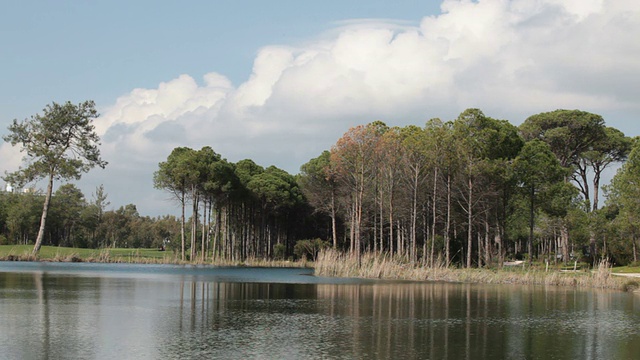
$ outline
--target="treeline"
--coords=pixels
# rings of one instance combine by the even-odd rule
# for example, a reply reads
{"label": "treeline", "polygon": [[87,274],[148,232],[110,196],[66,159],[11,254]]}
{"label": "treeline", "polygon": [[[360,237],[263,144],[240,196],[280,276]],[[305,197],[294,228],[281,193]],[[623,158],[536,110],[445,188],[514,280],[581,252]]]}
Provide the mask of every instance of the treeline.
{"label": "treeline", "polygon": [[[607,256],[620,264],[637,260],[635,213],[629,209],[638,184],[631,185],[619,175],[608,190],[615,195],[606,206],[599,208],[602,171],[613,164],[625,161],[634,143],[618,130],[606,126],[601,116],[577,110],[559,110],[531,116],[520,127],[485,116],[479,109],[467,109],[453,121],[429,120],[425,126],[389,127],[380,121],[352,128],[329,150],[301,167],[300,184],[313,207],[329,215],[333,245],[357,256],[364,251],[392,253],[428,265],[453,263],[468,267],[502,264],[507,259],[560,261],[579,260],[592,262]],[[622,169],[628,173],[635,173],[628,163]]]}
{"label": "treeline", "polygon": [[[166,161],[159,164],[159,169],[154,175],[154,187],[166,190],[181,207],[181,223],[180,248],[182,260],[209,257],[235,260],[263,257],[280,258],[292,255],[296,241],[318,235],[319,226],[299,186],[296,178],[285,171],[274,166],[265,168],[248,159],[233,163],[224,159],[209,147],[196,150],[184,147],[173,149]],[[187,208],[190,208],[190,221],[188,225]]]}
{"label": "treeline", "polygon": [[[577,110],[559,110],[533,115],[517,127],[505,120],[492,119],[477,109],[467,109],[452,121],[430,120],[423,126],[390,127],[379,121],[349,129],[330,149],[305,163],[296,176],[274,166],[263,167],[248,159],[233,164],[209,147],[196,150],[185,147],[175,148],[154,174],[154,186],[167,192],[181,210],[179,217],[148,218],[140,216],[132,204],[113,211],[105,211],[108,202],[101,187],[88,202],[74,185],[62,185],[54,195],[46,228],[45,244],[85,247],[170,247],[184,260],[270,258],[310,255],[326,245],[359,257],[364,252],[393,254],[415,264],[475,267],[501,265],[507,260],[566,262],[572,260],[595,262],[605,256],[618,264],[636,263],[640,216],[640,142],[611,127],[598,115]],[[41,193],[1,193],[0,198],[0,243],[25,243],[33,240],[42,207]],[[603,187],[609,196],[603,205],[601,179],[605,169],[621,166],[611,184]]]}
{"label": "treeline", "polygon": [[[133,248],[161,248],[171,245],[171,240],[175,240],[180,230],[178,219],[174,215],[155,218],[141,216],[133,203],[114,210],[105,210],[108,205],[107,196],[102,186],[97,188],[91,199],[87,200],[82,192],[74,184],[64,184],[52,196],[43,242],[45,245],[90,248],[122,247]],[[32,244],[37,235],[45,194],[33,191],[22,192],[0,192],[0,245],[11,244]]]}
{"label": "treeline", "polygon": [[576,260],[593,261],[606,256],[622,264],[636,260],[633,226],[623,226],[621,201],[626,195],[615,196],[604,208],[600,204],[600,178],[607,167],[626,160],[634,142],[618,130],[606,126],[601,116],[577,110],[560,110],[531,116],[520,127],[486,116],[479,109],[468,109],[453,121],[429,120],[425,126],[389,127],[380,121],[352,128],[330,149],[302,166],[300,174],[295,177],[276,167],[263,168],[249,159],[231,164],[207,146],[199,150],[176,148],[155,174],[156,187],[168,191],[182,208],[181,247],[184,258],[195,258],[198,254],[231,259],[291,256],[295,243],[303,239],[321,238],[336,248],[358,256],[366,251],[388,253],[425,264],[457,264],[468,267],[501,264],[507,259],[562,261]]}

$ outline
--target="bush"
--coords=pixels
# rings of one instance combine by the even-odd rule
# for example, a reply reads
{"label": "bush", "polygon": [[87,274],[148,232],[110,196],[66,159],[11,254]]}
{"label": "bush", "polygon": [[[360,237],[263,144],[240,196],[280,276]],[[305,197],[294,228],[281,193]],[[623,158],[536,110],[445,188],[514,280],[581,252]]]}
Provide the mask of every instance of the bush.
{"label": "bush", "polygon": [[640,284],[637,281],[633,280],[628,280],[623,286],[623,290],[628,292],[632,292],[638,290],[636,289],[640,288]]}
{"label": "bush", "polygon": [[278,260],[282,260],[285,258],[286,252],[286,246],[283,244],[279,243],[274,245],[273,252],[274,259]]}
{"label": "bush", "polygon": [[300,259],[304,258],[315,261],[317,257],[319,251],[328,247],[329,247],[329,242],[318,239],[312,240],[301,240],[297,241],[294,247],[294,255]]}

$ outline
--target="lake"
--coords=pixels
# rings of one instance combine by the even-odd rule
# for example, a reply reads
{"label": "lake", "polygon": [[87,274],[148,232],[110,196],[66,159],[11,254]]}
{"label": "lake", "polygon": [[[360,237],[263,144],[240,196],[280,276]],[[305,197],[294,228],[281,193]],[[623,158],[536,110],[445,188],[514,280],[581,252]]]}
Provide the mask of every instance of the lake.
{"label": "lake", "polygon": [[640,294],[554,287],[462,284],[339,279],[315,277],[311,269],[245,268],[190,266],[27,262],[0,262],[0,358],[6,359],[420,359],[640,359]]}

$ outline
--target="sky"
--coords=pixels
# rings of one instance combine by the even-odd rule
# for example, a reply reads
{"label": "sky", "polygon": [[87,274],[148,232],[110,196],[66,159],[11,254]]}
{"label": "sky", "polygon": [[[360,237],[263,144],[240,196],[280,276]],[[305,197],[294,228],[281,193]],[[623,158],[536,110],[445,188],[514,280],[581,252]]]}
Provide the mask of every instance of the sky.
{"label": "sky", "polygon": [[[13,119],[23,120],[42,111],[46,104],[94,100],[101,115],[94,122],[103,159],[109,162],[106,169],[94,169],[75,182],[89,200],[98,185],[103,185],[112,209],[135,203],[141,215],[156,216],[177,212],[168,194],[153,188],[153,174],[176,146],[198,149],[208,145],[231,162],[248,158],[265,167],[274,165],[296,175],[300,166],[329,148],[351,127],[379,120],[390,126],[423,125],[432,117],[450,121],[467,108],[480,108],[486,115],[519,125],[530,115],[558,109],[578,109],[602,115],[607,125],[619,129],[629,136],[640,136],[640,60],[640,2],[636,0],[367,0],[336,0],[314,1],[285,0],[151,1],[0,1],[0,135],[5,135]],[[17,148],[3,142],[0,146],[0,173],[18,170],[22,157]],[[44,189],[44,180],[34,185]]]}

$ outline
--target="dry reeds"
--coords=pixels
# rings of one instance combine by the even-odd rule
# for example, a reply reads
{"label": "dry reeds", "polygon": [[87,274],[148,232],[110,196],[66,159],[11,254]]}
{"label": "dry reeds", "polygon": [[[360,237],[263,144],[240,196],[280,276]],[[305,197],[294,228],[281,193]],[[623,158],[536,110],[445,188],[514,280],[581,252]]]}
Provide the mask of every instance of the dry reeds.
{"label": "dry reeds", "polygon": [[430,267],[419,264],[412,264],[404,259],[386,254],[379,254],[365,253],[359,257],[329,249],[320,252],[314,266],[316,275],[332,277],[355,277],[385,279],[422,280],[471,283],[503,284],[567,286],[618,289],[624,289],[625,281],[611,275],[611,268],[607,259],[600,262],[596,270],[592,272],[577,272],[565,273],[557,271],[547,271],[531,269],[462,269],[447,267],[442,262]]}
{"label": "dry reeds", "polygon": [[292,267],[303,268],[312,267],[312,263],[308,262],[305,258],[297,261],[279,260],[272,260],[264,258],[259,258],[251,257],[244,260],[238,260],[222,258],[218,258],[204,262],[198,262],[197,264],[205,265],[206,264],[217,266],[229,266],[252,267],[278,267],[285,268]]}

